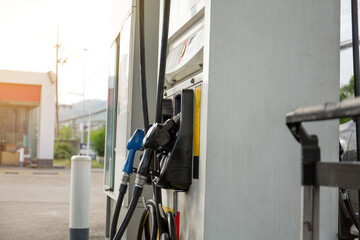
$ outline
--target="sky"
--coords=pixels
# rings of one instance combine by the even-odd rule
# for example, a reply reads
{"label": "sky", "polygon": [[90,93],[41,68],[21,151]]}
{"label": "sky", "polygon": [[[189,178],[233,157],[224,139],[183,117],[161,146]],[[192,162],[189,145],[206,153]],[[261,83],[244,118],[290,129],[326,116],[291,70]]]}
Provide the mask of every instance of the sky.
{"label": "sky", "polygon": [[91,0],[0,0],[0,69],[39,72],[56,71],[56,46],[57,40],[61,45],[59,49],[59,58],[62,60],[66,59],[66,63],[59,65],[59,103],[69,104],[86,99],[106,99],[107,93],[108,64],[110,43],[109,39],[111,14],[110,10],[111,0],[95,1]]}
{"label": "sky", "polygon": [[[58,40],[61,45],[59,52],[59,58],[66,59],[66,64],[59,64],[59,101],[64,104],[68,104],[80,101],[84,99],[106,99],[107,93],[107,86],[109,51],[110,43],[111,0],[0,0],[0,69],[39,72],[55,71],[56,61],[56,51],[55,46]],[[351,41],[351,29],[350,0],[341,0],[341,42]],[[341,54],[340,75],[340,85],[347,84],[353,72],[351,50],[348,49]]]}
{"label": "sky", "polygon": [[[340,0],[341,7],[340,28],[340,45],[348,44],[352,42],[352,33],[351,10],[351,0]],[[350,79],[353,74],[353,57],[352,48],[345,48],[341,50],[340,57],[340,86],[348,84]],[[360,4],[359,6],[358,5],[360,11]]]}

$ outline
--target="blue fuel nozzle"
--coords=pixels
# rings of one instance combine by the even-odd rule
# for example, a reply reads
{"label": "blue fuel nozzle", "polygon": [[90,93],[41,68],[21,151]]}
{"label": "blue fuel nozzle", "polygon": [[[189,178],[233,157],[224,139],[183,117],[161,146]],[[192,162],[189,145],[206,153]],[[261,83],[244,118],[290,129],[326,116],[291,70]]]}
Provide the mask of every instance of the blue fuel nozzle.
{"label": "blue fuel nozzle", "polygon": [[130,174],[132,173],[133,167],[134,158],[135,154],[138,149],[142,148],[142,144],[144,136],[144,131],[140,129],[136,129],[134,133],[128,142],[127,147],[127,148],[129,151],[127,158],[124,165],[123,172]]}

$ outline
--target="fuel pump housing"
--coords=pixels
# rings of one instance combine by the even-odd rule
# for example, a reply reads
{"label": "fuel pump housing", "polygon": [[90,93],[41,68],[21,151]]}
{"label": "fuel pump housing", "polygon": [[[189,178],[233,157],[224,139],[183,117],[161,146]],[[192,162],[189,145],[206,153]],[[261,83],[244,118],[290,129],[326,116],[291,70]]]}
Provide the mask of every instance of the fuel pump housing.
{"label": "fuel pump housing", "polygon": [[160,176],[155,179],[157,186],[166,189],[172,189],[176,190],[187,191],[191,185],[192,179],[193,138],[193,115],[194,95],[193,90],[186,89],[182,89],[174,95],[173,101],[174,105],[173,109],[174,113],[174,116],[180,113],[180,125],[173,148],[163,159],[161,163],[161,169]]}

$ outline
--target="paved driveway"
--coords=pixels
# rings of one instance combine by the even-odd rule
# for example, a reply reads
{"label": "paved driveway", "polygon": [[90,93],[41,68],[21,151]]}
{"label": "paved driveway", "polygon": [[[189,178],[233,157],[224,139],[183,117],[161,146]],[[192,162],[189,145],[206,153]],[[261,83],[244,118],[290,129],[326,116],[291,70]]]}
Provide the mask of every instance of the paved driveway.
{"label": "paved driveway", "polygon": [[[70,190],[70,169],[44,169],[12,168],[0,167],[0,240],[22,239],[23,240],[57,240],[68,239],[69,208]],[[106,198],[102,190],[103,174],[103,170],[92,170],[91,179],[90,214],[90,239],[104,239],[105,227],[105,220]]]}

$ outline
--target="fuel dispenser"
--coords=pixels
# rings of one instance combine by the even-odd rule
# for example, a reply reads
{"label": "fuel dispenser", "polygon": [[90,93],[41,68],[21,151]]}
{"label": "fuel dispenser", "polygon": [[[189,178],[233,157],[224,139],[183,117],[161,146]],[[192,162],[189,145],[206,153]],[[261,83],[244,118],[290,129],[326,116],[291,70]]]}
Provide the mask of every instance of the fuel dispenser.
{"label": "fuel dispenser", "polygon": [[[164,7],[164,16],[159,69],[159,77],[157,95],[156,122],[149,127],[149,123],[147,109],[145,60],[144,51],[144,41],[140,40],[140,53],[142,102],[145,136],[140,146],[138,139],[140,129],[136,130],[128,144],[129,154],[123,170],[123,177],[116,208],[113,218],[111,232],[111,239],[121,239],[135,211],[137,203],[141,196],[145,183],[153,184],[154,199],[143,203],[145,208],[139,227],[138,238],[141,238],[144,228],[146,238],[151,237],[148,224],[150,217],[152,221],[152,237],[158,236],[162,239],[179,239],[179,215],[177,211],[177,192],[188,192],[191,185],[193,176],[199,175],[193,173],[193,162],[194,90],[183,84],[195,85],[195,78],[189,75],[200,74],[202,66],[202,22],[197,19],[190,29],[183,30],[182,40],[173,40],[168,44],[167,40],[168,36],[169,12],[170,1],[166,1]],[[126,187],[129,181],[129,174],[136,172],[135,185],[131,202],[124,218],[119,228],[116,232],[120,206],[126,191]],[[174,191],[174,202],[173,211],[163,205],[161,189]],[[144,24],[143,20],[144,14],[144,2],[140,0],[140,39],[143,39]],[[135,151],[140,149],[144,150],[138,168],[133,168]],[[168,111],[171,100],[173,112],[171,117]],[[169,44],[170,48],[166,58],[163,57]],[[163,86],[167,91],[163,94]],[[168,91],[172,91],[170,96]]]}
{"label": "fuel dispenser", "polygon": [[[291,178],[298,170],[288,159],[294,148],[288,140],[288,134],[283,123],[284,109],[288,110],[294,99],[305,99],[298,89],[310,83],[312,87],[308,92],[308,100],[318,99],[311,94],[327,99],[333,97],[339,85],[331,76],[336,74],[336,64],[328,60],[337,58],[333,50],[337,47],[338,34],[332,32],[336,27],[322,22],[323,12],[330,15],[331,22],[336,20],[337,5],[324,5],[300,1],[294,1],[284,4],[282,0],[233,2],[229,4],[212,0],[173,0],[147,1],[132,1],[131,7],[136,9],[138,15],[142,15],[141,7],[144,2],[149,5],[160,2],[154,9],[160,9],[160,25],[155,20],[151,26],[160,28],[156,44],[159,48],[156,54],[147,54],[151,47],[144,48],[141,36],[133,48],[141,67],[133,79],[133,95],[129,105],[136,106],[131,111],[131,126],[126,122],[127,135],[117,134],[127,139],[115,143],[124,148],[132,133],[138,128],[145,130],[141,146],[137,145],[134,163],[124,178],[119,177],[128,152],[117,154],[124,162],[117,160],[115,182],[128,184],[127,193],[120,189],[124,202],[114,227],[112,239],[190,239],[291,239],[299,233],[297,209],[300,202],[296,193],[297,182]],[[312,60],[319,53],[327,76],[327,83],[311,79],[321,71],[315,67],[319,59]],[[133,33],[152,31],[142,25],[140,19],[138,27],[133,29]],[[157,84],[153,73],[149,74],[154,68],[154,59],[158,59]],[[109,213],[113,216],[115,201],[111,200]],[[118,127],[124,129],[120,111]],[[150,45],[146,34],[146,46],[155,46],[153,41]],[[326,136],[334,136],[330,128],[326,128],[329,132]],[[154,86],[156,89],[156,102],[154,107]],[[320,49],[313,47],[312,43],[324,47]],[[314,27],[321,26],[321,35]],[[297,14],[288,15],[295,8]],[[313,36],[310,45],[307,36]],[[310,78],[303,78],[304,74],[310,74]],[[331,227],[326,220],[326,230]],[[168,26],[164,20],[169,18]],[[305,17],[310,20],[301,22]],[[302,70],[309,67],[309,71]]]}

